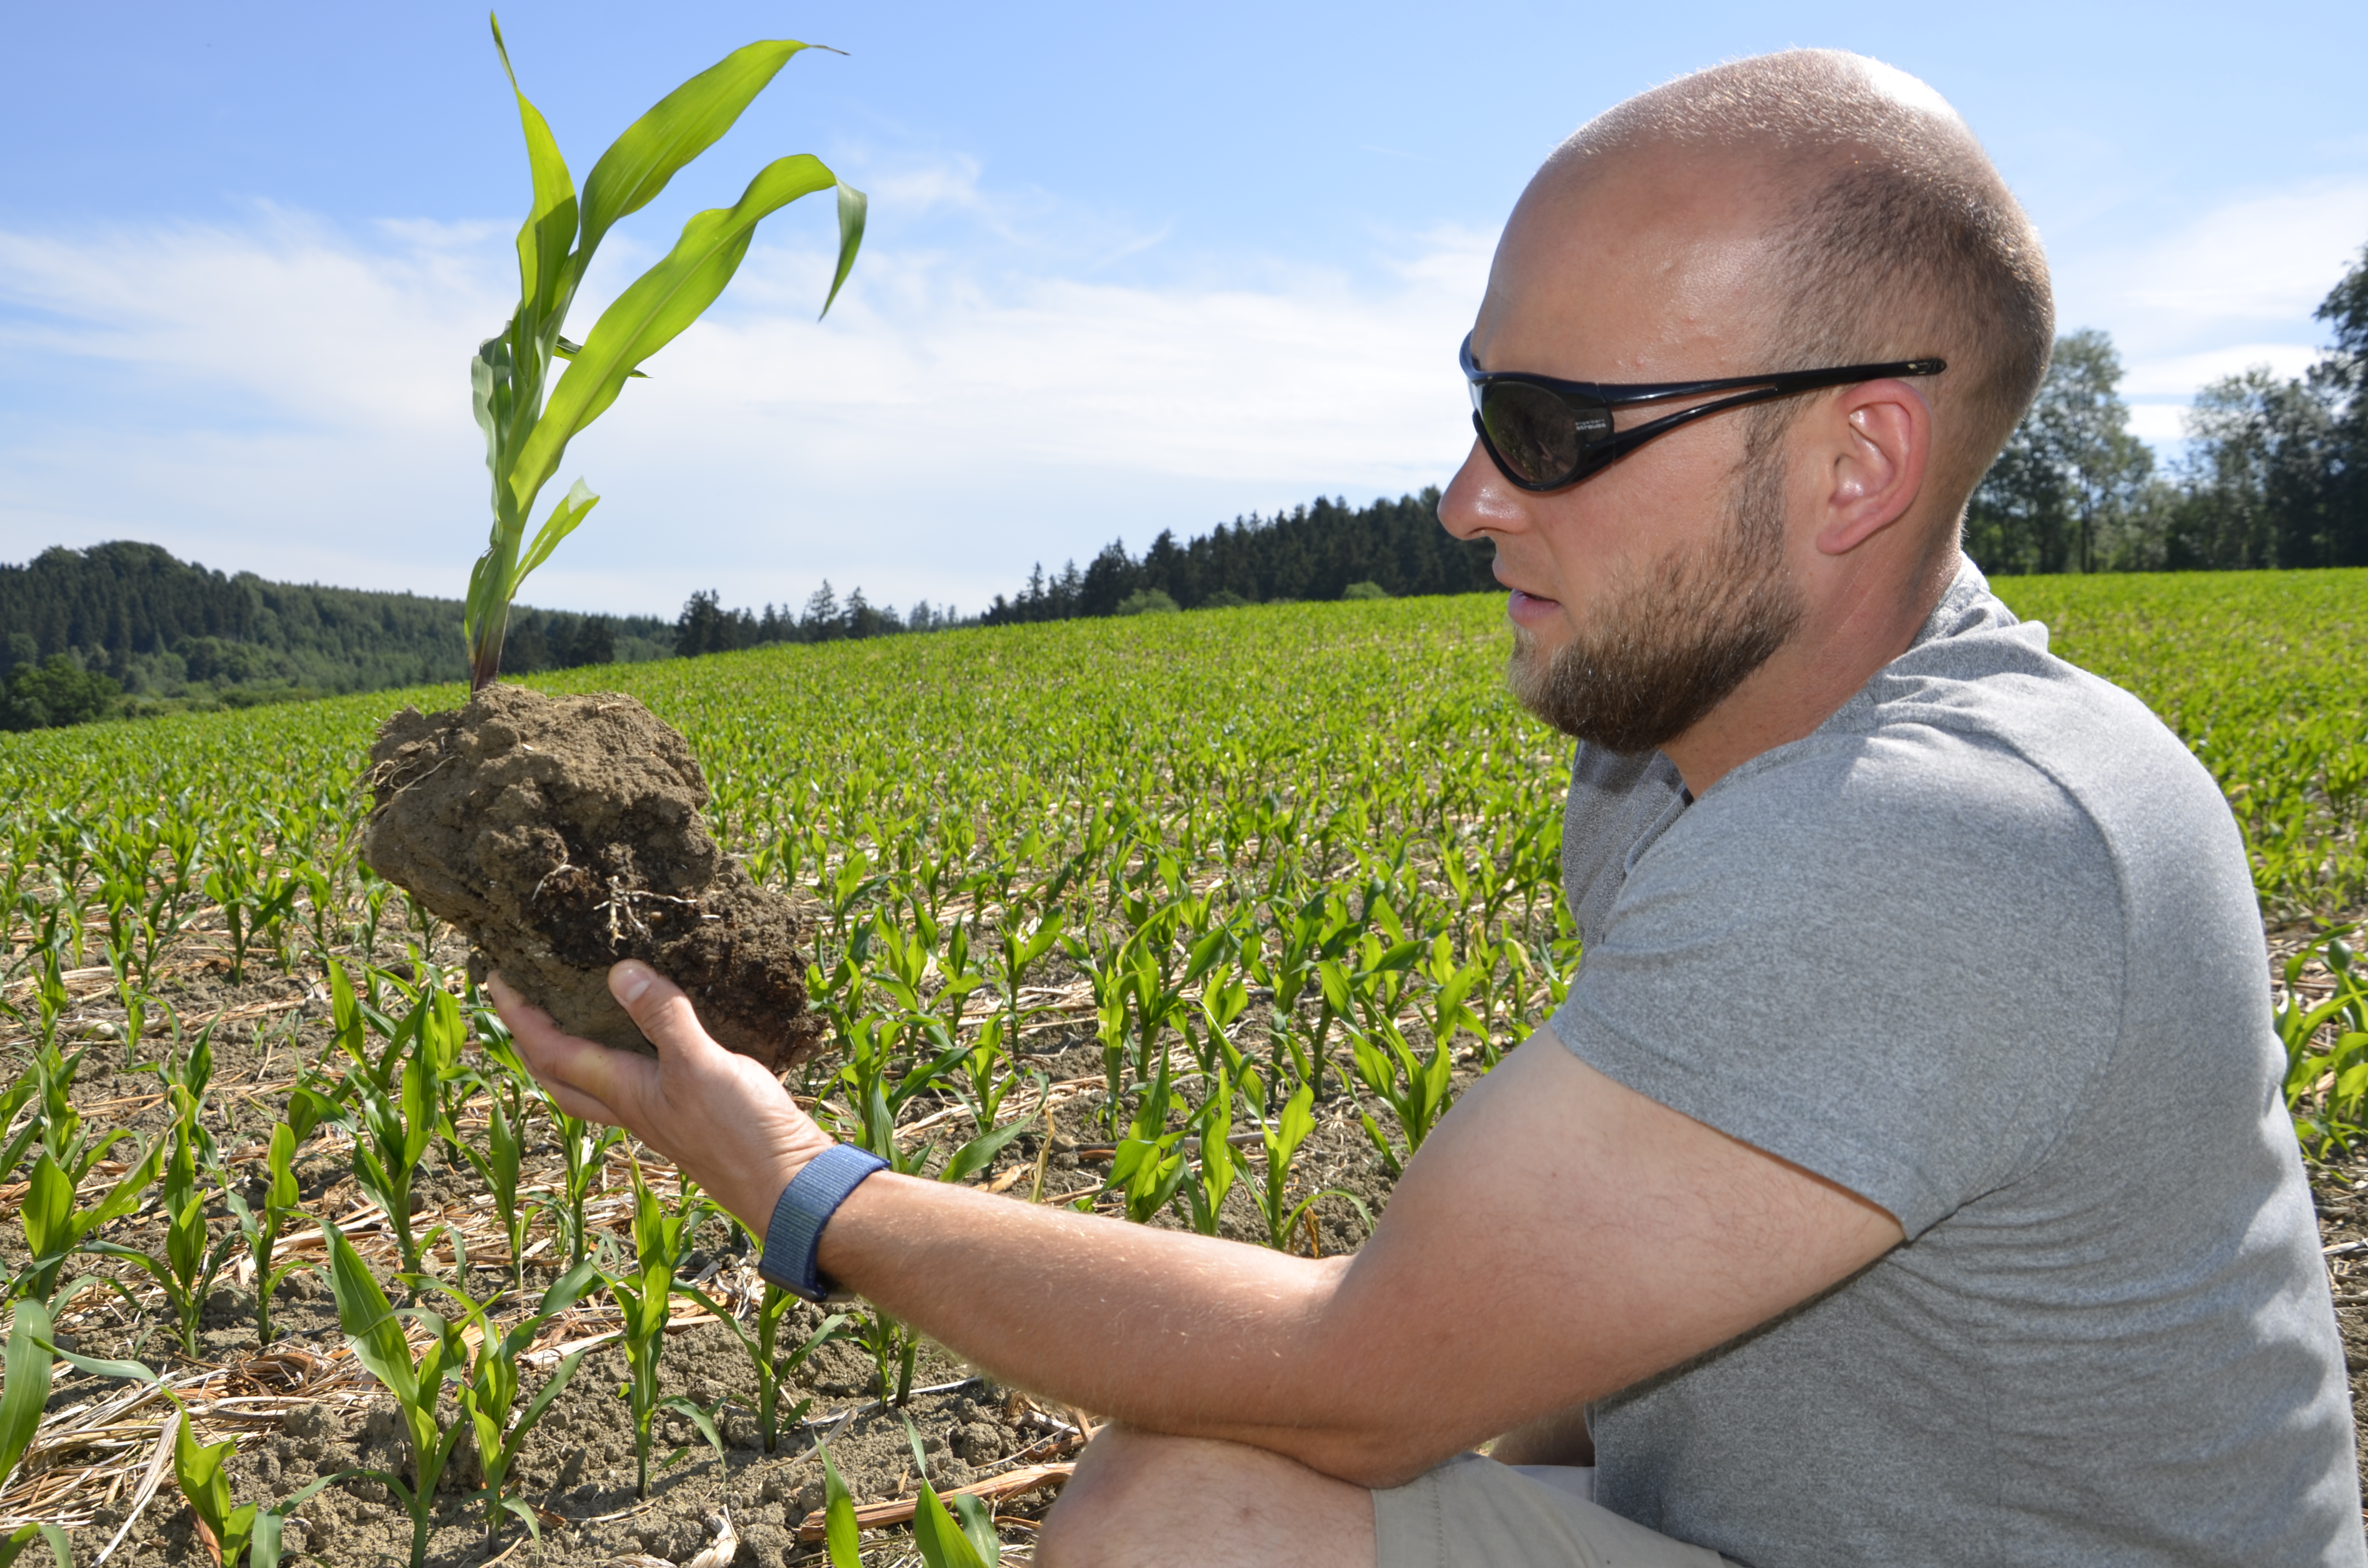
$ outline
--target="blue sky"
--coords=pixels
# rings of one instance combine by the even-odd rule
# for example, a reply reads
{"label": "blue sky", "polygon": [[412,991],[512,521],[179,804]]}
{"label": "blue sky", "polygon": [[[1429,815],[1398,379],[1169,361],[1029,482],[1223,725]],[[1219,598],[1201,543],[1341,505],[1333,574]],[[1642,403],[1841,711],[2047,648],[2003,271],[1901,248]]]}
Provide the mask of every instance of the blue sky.
{"label": "blue sky", "polygon": [[[791,35],[848,51],[796,58],[735,131],[609,241],[574,318],[580,327],[702,207],[725,204],[767,158],[808,150],[874,198],[867,250],[831,319],[816,324],[831,236],[826,199],[770,219],[730,292],[570,449],[560,484],[582,473],[605,502],[526,594],[538,604],[670,614],[698,587],[734,603],[800,602],[825,578],[901,606],[921,597],[973,608],[1044,563],[1332,493],[1358,501],[1445,480],[1469,441],[1453,358],[1500,222],[1538,159],[1582,120],[1637,89],[1721,58],[1797,43],[1855,48],[1924,77],[1958,105],[2032,211],[2051,250],[2063,323],[2115,335],[2140,433],[2168,446],[2195,386],[2254,362],[2298,371],[2324,335],[2309,313],[2368,237],[2368,148],[2351,70],[2368,44],[2368,8],[2353,4],[2128,8],[2067,4],[1855,10],[1775,5],[768,6],[529,2],[502,10],[514,60],[580,178],[609,138],[673,85],[751,38]],[[467,407],[465,361],[516,298],[510,241],[527,198],[523,153],[481,10],[458,4],[43,6],[6,0],[0,131],[17,153],[0,167],[0,561],[113,538],[146,539],[228,571],[457,596],[484,532],[482,448]]]}

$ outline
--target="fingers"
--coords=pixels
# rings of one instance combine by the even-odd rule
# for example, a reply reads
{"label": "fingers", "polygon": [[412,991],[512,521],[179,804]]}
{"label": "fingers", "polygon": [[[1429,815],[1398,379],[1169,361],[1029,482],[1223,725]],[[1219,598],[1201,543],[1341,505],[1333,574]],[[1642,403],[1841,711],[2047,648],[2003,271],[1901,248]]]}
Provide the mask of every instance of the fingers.
{"label": "fingers", "polygon": [[609,981],[611,993],[658,1051],[662,1062],[680,1061],[686,1065],[696,1064],[702,1056],[723,1051],[703,1028],[686,993],[644,962],[628,960],[610,967]]}
{"label": "fingers", "polygon": [[521,1059],[568,1115],[607,1123],[632,1125],[634,1107],[645,1096],[655,1077],[658,1064],[636,1054],[615,1051],[562,1031],[545,1011],[526,1002],[497,973],[489,977],[488,991],[519,1050]]}

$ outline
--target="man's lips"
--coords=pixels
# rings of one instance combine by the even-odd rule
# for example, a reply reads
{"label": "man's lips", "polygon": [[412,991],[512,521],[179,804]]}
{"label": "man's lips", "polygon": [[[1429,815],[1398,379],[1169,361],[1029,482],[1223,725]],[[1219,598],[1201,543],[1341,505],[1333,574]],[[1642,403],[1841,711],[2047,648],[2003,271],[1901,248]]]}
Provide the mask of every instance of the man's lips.
{"label": "man's lips", "polygon": [[1509,590],[1508,615],[1519,624],[1545,619],[1559,612],[1561,607],[1559,602],[1516,587]]}

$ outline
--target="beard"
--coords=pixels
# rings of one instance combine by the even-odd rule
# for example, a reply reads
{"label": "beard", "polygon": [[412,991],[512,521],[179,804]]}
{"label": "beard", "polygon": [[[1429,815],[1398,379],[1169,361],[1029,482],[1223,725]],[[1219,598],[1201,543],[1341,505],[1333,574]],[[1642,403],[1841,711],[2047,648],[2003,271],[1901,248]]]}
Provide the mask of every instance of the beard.
{"label": "beard", "polygon": [[1659,749],[1700,721],[1790,639],[1803,614],[1800,596],[1783,571],[1784,520],[1783,468],[1780,452],[1762,450],[1756,440],[1747,452],[1732,493],[1729,527],[1710,551],[1666,556],[1636,590],[1620,596],[1600,619],[1550,655],[1541,655],[1532,634],[1518,627],[1508,673],[1512,694],[1531,712],[1566,735],[1632,756]]}

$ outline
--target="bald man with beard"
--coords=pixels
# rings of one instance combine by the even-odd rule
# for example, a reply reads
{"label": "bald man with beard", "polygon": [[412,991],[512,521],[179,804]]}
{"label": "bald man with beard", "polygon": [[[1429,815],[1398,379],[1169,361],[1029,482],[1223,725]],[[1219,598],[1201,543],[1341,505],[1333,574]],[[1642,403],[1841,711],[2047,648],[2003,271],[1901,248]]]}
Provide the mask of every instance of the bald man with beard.
{"label": "bald man with beard", "polygon": [[680,991],[633,963],[611,983],[661,1053],[652,1062],[568,1038],[497,985],[529,1062],[572,1112],[629,1126],[768,1240],[766,1267],[862,1296],[1011,1383],[1112,1416],[1043,1527],[1041,1564],[1546,1565],[2358,1564],[2365,1561],[2346,1375],[2303,1170],[2283,1106],[2260,921],[2238,835],[2209,778],[2138,702],[2050,656],[2044,627],[2018,624],[1958,551],[1965,501],[2039,385],[2054,329],[2044,262],[2028,223],[1962,120],[1923,84],[1857,56],[1800,51],[1700,72],[1617,107],[1554,153],[1509,220],[1463,357],[1478,439],[1440,507],[1451,532],[1494,542],[1515,637],[1509,679],[1524,703],[1576,739],[1564,868],[1586,955],[1564,1006],[1459,1102],[1412,1161],[1364,1249],[1319,1262],[871,1171],[823,1133],[760,1068],[713,1046]]}

